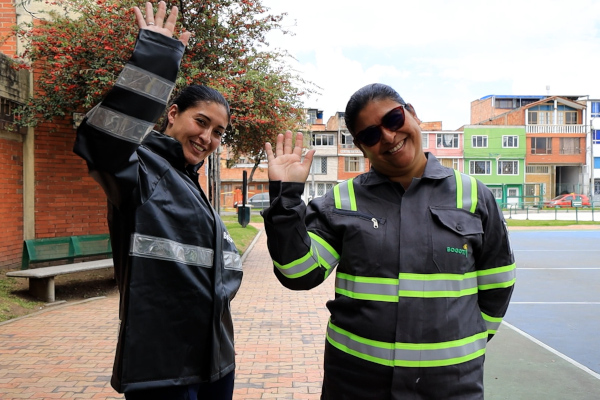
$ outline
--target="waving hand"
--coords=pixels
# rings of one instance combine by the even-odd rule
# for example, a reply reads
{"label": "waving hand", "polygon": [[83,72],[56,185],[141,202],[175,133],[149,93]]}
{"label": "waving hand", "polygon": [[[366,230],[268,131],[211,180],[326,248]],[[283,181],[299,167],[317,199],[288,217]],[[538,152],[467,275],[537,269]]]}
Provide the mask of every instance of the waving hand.
{"label": "waving hand", "polygon": [[[158,9],[155,16],[153,10],[152,3],[148,2],[145,5],[146,16],[144,17],[138,6],[133,8],[136,18],[137,23],[140,29],[145,29],[157,32],[169,37],[173,37],[173,35],[178,14],[178,8],[173,6],[168,17],[165,22],[166,10],[166,4],[164,1],[160,1],[158,5]],[[179,39],[186,47],[192,32],[184,32],[179,35]]]}
{"label": "waving hand", "polygon": [[292,132],[286,130],[286,134],[278,134],[274,153],[270,143],[265,143],[265,150],[267,154],[268,164],[268,174],[269,180],[287,182],[299,182],[303,183],[307,180],[314,155],[315,150],[309,150],[302,160],[303,142],[303,137],[302,133],[297,133],[294,147],[292,144]]}

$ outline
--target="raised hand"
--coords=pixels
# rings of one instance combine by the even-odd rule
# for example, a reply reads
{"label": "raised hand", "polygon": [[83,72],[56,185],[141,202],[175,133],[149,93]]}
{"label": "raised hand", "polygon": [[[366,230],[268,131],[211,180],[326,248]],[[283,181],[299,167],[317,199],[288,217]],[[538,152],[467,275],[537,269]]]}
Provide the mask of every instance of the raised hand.
{"label": "raised hand", "polygon": [[[145,6],[146,16],[145,18],[137,6],[133,8],[136,18],[137,23],[140,29],[145,29],[157,32],[169,37],[173,37],[173,35],[178,14],[178,8],[173,6],[167,19],[165,22],[166,10],[166,4],[163,0],[158,3],[158,9],[155,16],[151,2],[146,2]],[[192,32],[184,32],[179,35],[179,39],[186,47]]]}
{"label": "raised hand", "polygon": [[299,182],[303,183],[307,180],[315,151],[316,150],[309,150],[302,160],[303,142],[303,137],[302,133],[296,133],[295,146],[292,146],[292,132],[286,130],[286,134],[279,134],[276,141],[275,154],[270,143],[265,143],[265,150],[267,155],[268,165],[268,174],[269,180],[287,182]]}

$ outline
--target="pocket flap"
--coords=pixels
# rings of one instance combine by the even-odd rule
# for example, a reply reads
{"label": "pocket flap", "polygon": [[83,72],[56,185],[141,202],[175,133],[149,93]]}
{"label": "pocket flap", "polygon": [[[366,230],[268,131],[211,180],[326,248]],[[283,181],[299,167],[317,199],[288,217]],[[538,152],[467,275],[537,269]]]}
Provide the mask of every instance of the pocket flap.
{"label": "pocket flap", "polygon": [[465,210],[452,208],[443,209],[439,208],[430,208],[433,218],[438,221],[449,229],[460,235],[466,236],[467,235],[482,234],[483,232],[481,221],[478,215],[473,214]]}

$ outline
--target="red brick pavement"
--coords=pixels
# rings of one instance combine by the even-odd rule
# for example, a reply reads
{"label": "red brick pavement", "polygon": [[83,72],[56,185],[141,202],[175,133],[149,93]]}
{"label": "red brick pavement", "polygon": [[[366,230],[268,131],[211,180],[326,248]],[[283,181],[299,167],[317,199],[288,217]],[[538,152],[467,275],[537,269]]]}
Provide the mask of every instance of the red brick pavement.
{"label": "red brick pavement", "polygon": [[[245,274],[241,288],[232,305],[236,338],[237,364],[234,399],[301,399],[306,400],[319,399],[322,376],[322,362],[325,329],[328,316],[325,303],[334,293],[334,279],[328,279],[322,286],[307,292],[293,292],[283,288],[273,275],[271,262],[266,245],[266,235],[262,232],[244,261]],[[109,386],[117,331],[118,297],[112,296],[75,304],[60,306],[0,325],[0,399],[124,399]]]}

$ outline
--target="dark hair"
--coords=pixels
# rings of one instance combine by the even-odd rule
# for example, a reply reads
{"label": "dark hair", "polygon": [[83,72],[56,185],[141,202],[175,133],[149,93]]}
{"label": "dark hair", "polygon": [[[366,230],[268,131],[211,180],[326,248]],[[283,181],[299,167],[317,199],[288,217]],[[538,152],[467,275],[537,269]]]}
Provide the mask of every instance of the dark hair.
{"label": "dark hair", "polygon": [[[227,115],[228,125],[230,121],[231,115],[229,104],[222,94],[216,90],[207,86],[194,84],[183,88],[171,102],[169,107],[174,104],[178,106],[179,112],[183,112],[189,108],[193,107],[202,102],[212,102],[223,105],[225,107]],[[164,132],[168,124],[168,118],[164,118],[160,131]]]}
{"label": "dark hair", "polygon": [[371,101],[389,99],[396,101],[402,105],[407,105],[402,98],[394,89],[387,85],[378,83],[374,83],[365,86],[356,91],[351,97],[347,104],[344,115],[346,126],[350,133],[354,136],[355,132],[356,121],[361,110]]}

